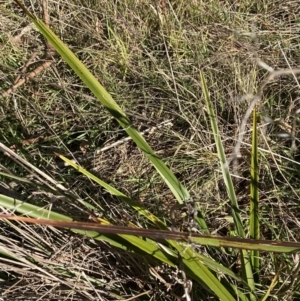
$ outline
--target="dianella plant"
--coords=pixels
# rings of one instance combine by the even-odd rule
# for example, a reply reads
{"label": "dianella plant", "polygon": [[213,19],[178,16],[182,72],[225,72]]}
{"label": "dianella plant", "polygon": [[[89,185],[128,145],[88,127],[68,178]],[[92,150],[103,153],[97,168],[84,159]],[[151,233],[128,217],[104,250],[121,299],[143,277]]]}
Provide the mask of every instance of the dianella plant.
{"label": "dianella plant", "polygon": [[[227,192],[227,196],[231,210],[230,218],[233,222],[232,236],[217,236],[210,233],[204,216],[198,206],[194,204],[186,188],[177,178],[171,170],[149,145],[143,136],[131,122],[129,118],[109,93],[60,38],[38,18],[27,10],[20,2],[16,1],[39,31],[94,95],[102,105],[120,125],[156,170],[178,203],[178,208],[194,206],[194,223],[200,234],[192,231],[182,232],[175,229],[155,215],[138,201],[127,195],[61,154],[56,154],[59,158],[98,185],[111,195],[128,205],[152,225],[152,229],[147,229],[136,223],[130,222],[128,226],[113,225],[106,219],[93,214],[93,205],[82,200],[75,195],[70,194],[61,184],[53,182],[51,188],[31,180],[1,172],[2,176],[9,177],[15,180],[55,192],[59,192],[67,198],[72,198],[80,204],[82,210],[90,215],[92,220],[88,222],[75,221],[71,215],[64,215],[48,208],[44,208],[8,196],[0,195],[0,206],[9,210],[14,210],[14,215],[3,212],[0,217],[13,227],[18,227],[14,221],[21,221],[27,223],[40,224],[68,229],[69,231],[97,241],[103,241],[115,248],[138,254],[146,254],[150,266],[155,262],[159,262],[179,270],[182,275],[183,298],[187,300],[203,300],[192,288],[197,284],[204,288],[210,295],[223,301],[248,300],[267,300],[273,294],[280,275],[275,273],[270,282],[268,290],[261,290],[262,253],[267,254],[294,252],[300,249],[300,244],[276,241],[260,240],[259,190],[259,165],[257,113],[255,107],[252,111],[252,137],[251,160],[249,164],[250,175],[249,212],[242,219],[231,170],[237,157],[226,157],[222,142],[222,138],[218,128],[217,118],[206,82],[205,74],[200,70],[199,77],[206,105],[206,112],[211,128],[224,184]],[[33,269],[41,269],[34,259],[22,257],[2,245],[0,251],[1,255],[14,261],[22,263]],[[237,257],[241,267],[235,270],[221,263],[217,258],[230,253]],[[7,153],[12,152],[1,143],[1,149]],[[98,279],[90,279],[96,286]],[[67,273],[61,269],[57,269],[58,273]],[[37,248],[42,247],[36,242]],[[50,273],[43,270],[45,274]]]}

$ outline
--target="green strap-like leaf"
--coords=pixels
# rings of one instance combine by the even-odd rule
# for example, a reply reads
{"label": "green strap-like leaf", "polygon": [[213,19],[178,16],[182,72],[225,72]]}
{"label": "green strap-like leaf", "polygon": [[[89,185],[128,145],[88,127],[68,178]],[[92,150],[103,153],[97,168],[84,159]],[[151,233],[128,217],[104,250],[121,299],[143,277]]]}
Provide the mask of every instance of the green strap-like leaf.
{"label": "green strap-like leaf", "polygon": [[22,8],[43,35],[52,45],[56,50],[93,93],[102,104],[118,122],[141,150],[149,159],[173,193],[179,203],[183,203],[185,200],[189,199],[189,195],[186,189],[178,180],[169,168],[165,164],[155,153],[142,136],[131,123],[129,119],[126,115],[110,95],[94,76],[75,55],[43,22],[32,14],[17,0],[15,0]]}
{"label": "green strap-like leaf", "polygon": [[[204,96],[208,109],[209,117],[214,137],[221,166],[222,172],[223,177],[227,192],[230,202],[232,214],[237,233],[241,237],[245,238],[245,233],[239,211],[239,208],[236,196],[232,179],[229,170],[228,162],[225,153],[222,143],[221,136],[219,132],[217,121],[204,76],[202,72],[200,72],[201,83]],[[247,251],[243,250],[239,253],[241,254],[242,267],[245,280],[248,284],[252,291],[254,291],[255,287],[250,259]],[[254,296],[251,292],[251,299],[255,300]]]}

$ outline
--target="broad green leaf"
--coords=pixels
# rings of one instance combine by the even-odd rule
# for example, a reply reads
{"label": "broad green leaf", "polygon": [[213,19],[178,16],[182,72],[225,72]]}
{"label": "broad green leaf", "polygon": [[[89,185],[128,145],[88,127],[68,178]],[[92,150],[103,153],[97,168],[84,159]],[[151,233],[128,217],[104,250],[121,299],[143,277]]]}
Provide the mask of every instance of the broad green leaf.
{"label": "broad green leaf", "polygon": [[[132,249],[129,244],[135,247],[135,250],[139,250],[145,252],[159,260],[172,266],[174,266],[174,262],[177,262],[177,254],[170,249],[167,253],[159,247],[157,243],[148,239],[147,240],[130,235],[125,235],[119,234],[118,236],[123,239],[124,243],[116,239],[117,236],[107,235],[103,235],[96,231],[78,229],[70,227],[70,230],[74,232],[97,240],[109,242],[112,245],[129,251]],[[13,209],[18,212],[36,218],[40,218],[44,219],[48,217],[54,221],[64,221],[69,222],[73,220],[70,217],[60,214],[23,202],[4,196],[0,195],[0,206]],[[189,263],[192,259],[196,261],[195,267],[204,265],[200,261],[205,263],[216,271],[221,271],[225,274],[234,278],[238,281],[241,281],[230,270],[202,255],[193,253],[195,251],[191,251],[194,256],[187,261],[185,257],[183,260],[184,266],[189,266]],[[205,283],[209,287],[214,287],[220,284],[211,284],[211,272],[207,273],[207,268],[200,273],[192,270],[188,275],[198,281],[202,277],[201,282]],[[170,245],[182,251],[182,245],[178,243],[169,241]],[[106,220],[102,220],[102,223],[109,224]],[[170,256],[174,258],[170,261]],[[218,281],[213,276],[214,281]],[[38,219],[35,223],[39,223]],[[173,256],[169,255],[173,253]]]}
{"label": "broad green leaf", "polygon": [[[189,275],[192,273],[192,277],[198,281],[199,281],[208,288],[212,287],[213,292],[216,287],[220,288],[218,290],[221,300],[228,300],[227,297],[231,294],[227,295],[223,292],[226,290],[216,277],[206,268],[202,269],[203,265],[200,261],[204,262],[214,270],[222,271],[226,274],[229,275],[239,281],[242,281],[233,274],[230,270],[204,256],[194,254],[195,253],[190,247],[186,246],[187,250],[191,250],[188,252],[193,254],[193,258],[182,258],[183,262],[183,266],[191,268],[189,262],[192,260],[196,262],[192,266],[196,269],[192,269]],[[123,200],[130,205],[140,213],[156,224],[160,229],[167,229],[166,225],[162,221],[152,214],[147,210],[134,202],[129,198],[125,195],[116,189],[106,183],[83,168],[72,161],[60,155],[59,154],[60,158],[80,172],[106,189],[112,194]],[[180,252],[182,251],[182,245],[174,241],[166,241],[174,248]],[[139,248],[142,249],[140,239],[135,239],[133,243],[134,245],[139,244]],[[150,254],[155,251],[146,249],[144,251]],[[132,236],[126,236],[126,238],[131,242]]]}
{"label": "broad green leaf", "polygon": [[[105,241],[116,247],[127,250],[130,245],[131,244],[142,251],[152,255],[161,261],[170,265],[175,265],[160,249],[155,242],[148,242],[151,240],[145,241],[140,238],[132,236],[121,235],[123,243],[117,239],[117,236],[109,236],[103,235],[98,232],[94,231],[89,231],[77,229],[70,229],[74,232],[97,240]],[[0,205],[8,209],[12,209],[17,212],[34,218],[41,219],[48,219],[54,221],[64,221],[69,222],[73,219],[65,215],[61,214],[24,202],[5,196],[0,194]],[[127,241],[127,243],[123,242]]]}
{"label": "broad green leaf", "polygon": [[[53,221],[72,221],[72,218],[49,210],[47,209],[41,208],[32,204],[15,199],[4,195],[0,194],[0,207],[2,206],[8,209],[14,210],[16,212],[38,219],[49,219]],[[119,248],[126,249],[124,245],[106,236],[101,235],[97,232],[93,232],[84,231],[85,236],[93,237],[97,236],[97,238],[106,241],[112,245]]]}

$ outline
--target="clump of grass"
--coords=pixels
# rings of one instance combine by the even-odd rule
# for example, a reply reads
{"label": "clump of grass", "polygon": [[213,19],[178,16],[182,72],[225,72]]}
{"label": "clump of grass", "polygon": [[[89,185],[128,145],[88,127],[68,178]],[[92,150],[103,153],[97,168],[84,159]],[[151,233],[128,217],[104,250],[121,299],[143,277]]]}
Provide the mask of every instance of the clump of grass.
{"label": "clump of grass", "polygon": [[[175,172],[176,177],[190,190],[195,201],[201,200],[196,221],[209,232],[219,228],[219,233],[230,234],[231,226],[223,226],[232,208],[240,217],[234,217],[235,228],[240,236],[246,235],[248,229],[244,218],[248,216],[249,197],[242,199],[243,195],[249,195],[249,163],[241,164],[242,179],[234,180],[230,193],[235,193],[240,211],[236,211],[233,195],[227,197],[228,184],[222,184],[227,175],[221,174],[213,136],[224,145],[226,154],[231,154],[231,148],[235,143],[235,132],[247,108],[247,103],[228,102],[229,95],[248,94],[260,79],[261,73],[253,63],[249,64],[249,55],[257,51],[257,55],[272,66],[286,66],[278,61],[278,51],[266,51],[264,41],[284,40],[284,22],[278,22],[280,7],[268,14],[269,7],[255,7],[259,4],[241,5],[235,10],[230,6],[223,12],[212,2],[203,7],[195,3],[193,9],[184,4],[177,6],[167,2],[156,8],[151,4],[140,6],[137,2],[130,8],[125,4],[104,3],[102,8],[95,6],[85,14],[90,22],[86,32],[86,23],[77,17],[78,13],[75,1],[69,14],[62,13],[69,10],[69,5],[58,8],[53,3],[53,16],[61,19],[52,27],[64,37],[72,49],[97,77],[127,114],[134,125],[141,125],[140,132],[167,118],[172,118],[174,127],[162,129],[147,137],[154,149]],[[26,181],[17,177],[17,192],[27,201],[22,203],[6,199],[5,208],[23,208],[24,212],[43,211],[43,217],[82,220],[94,215],[94,211],[103,213],[101,223],[144,225],[144,227],[171,226],[169,211],[177,203],[166,185],[149,165],[146,156],[136,151],[132,142],[91,159],[90,166],[104,180],[100,185],[111,184],[103,189],[92,183],[92,174],[87,181],[79,172],[68,169],[51,170],[62,186],[55,182],[39,188],[32,187],[41,181]],[[10,134],[3,130],[4,140],[26,158],[34,157],[41,170],[46,173],[53,161],[53,151],[79,157],[100,147],[108,140],[113,141],[124,138],[125,133],[103,108],[98,106],[87,90],[64,63],[56,58],[56,69],[48,69],[43,76],[43,81],[36,79],[21,90],[16,117],[4,118],[11,129]],[[256,298],[255,284],[249,282],[251,274],[232,273],[228,268],[237,260],[247,259],[248,254],[239,254],[229,248],[217,250],[203,247],[196,253],[177,243],[164,241],[159,246],[152,239],[143,242],[139,238],[107,236],[102,235],[97,238],[119,248],[127,248],[126,259],[129,267],[143,267],[130,272],[125,262],[118,278],[108,273],[106,278],[118,280],[104,297],[108,299],[142,294],[148,299],[150,292],[158,298],[171,299],[176,290],[168,288],[176,283],[182,291],[185,277],[194,279],[193,292],[176,292],[178,296],[211,296],[208,279],[200,281],[203,271],[214,278],[220,277],[228,293],[221,298],[235,296],[237,288],[248,293],[244,296],[240,293],[239,298]],[[283,232],[278,230],[281,220],[280,211],[292,189],[296,199],[297,189],[284,175],[284,163],[277,160],[281,145],[273,146],[268,137],[262,142],[272,151],[261,156],[261,166],[268,167],[260,171],[263,187],[260,196],[265,201],[259,211],[263,238],[289,240],[293,226],[286,224]],[[296,294],[294,278],[283,282],[278,275],[292,271],[297,265],[291,258],[259,254],[269,266],[260,279],[260,296],[265,298],[270,294]],[[33,269],[46,267],[38,273],[60,283],[56,277],[77,281],[82,269],[55,268],[55,259],[49,265],[43,258],[54,252],[42,233],[29,243],[41,257],[34,257],[35,267],[24,261],[25,254],[18,257],[6,247],[3,259],[8,257]],[[263,23],[267,29],[274,28],[276,33],[269,39],[260,39],[261,49],[252,51],[251,39],[236,34],[251,31],[253,13],[261,10],[268,22]],[[85,278],[79,278],[84,290],[73,289],[73,284],[67,283],[70,292],[92,299],[102,292],[105,285],[87,260]],[[202,96],[204,81],[200,85],[199,66],[204,68],[211,100],[211,109],[217,113],[219,135],[210,130],[211,113],[207,114],[207,106]],[[109,266],[120,254],[106,245],[100,244]],[[189,266],[189,260],[195,256],[213,271],[209,273],[202,264]],[[13,173],[22,176],[28,174],[17,163],[13,168]],[[163,261],[170,265],[161,271],[150,269]],[[153,283],[162,275],[166,282],[160,282],[158,292],[153,289]],[[1,279],[20,275],[16,269],[8,271]],[[179,266],[180,276],[168,277],[175,265]],[[186,201],[185,191],[180,189],[177,195],[178,201]],[[84,254],[79,250],[79,256],[72,257],[79,267]],[[35,143],[24,143],[32,137],[43,136]],[[9,224],[20,235],[24,235],[22,228]],[[85,242],[88,251],[94,250],[93,242]],[[46,234],[49,241],[62,234]],[[250,134],[243,137],[243,143],[250,143]],[[134,281],[129,278],[142,274],[146,276]],[[287,206],[289,220],[295,211]],[[251,253],[251,262],[252,264],[257,258],[257,253]],[[143,279],[148,283],[146,288],[139,285]],[[222,21],[217,27],[211,17]],[[19,240],[13,240],[10,245],[20,245]],[[230,30],[230,26],[240,29],[238,33]],[[75,44],[73,26],[77,27]],[[216,259],[220,264],[216,265],[210,258]],[[283,263],[290,267],[282,271]],[[263,106],[265,112],[273,108]],[[30,203],[38,206],[26,208]],[[215,273],[216,269],[227,277]],[[63,254],[67,256],[68,251],[65,247]],[[122,296],[122,289],[129,295]],[[103,16],[95,11],[104,11]],[[58,15],[55,9],[62,9]],[[111,185],[119,189],[113,191]],[[233,230],[230,235],[238,235]],[[136,203],[132,199],[143,201]],[[273,271],[279,271],[272,277]],[[63,27],[67,23],[72,25]]]}

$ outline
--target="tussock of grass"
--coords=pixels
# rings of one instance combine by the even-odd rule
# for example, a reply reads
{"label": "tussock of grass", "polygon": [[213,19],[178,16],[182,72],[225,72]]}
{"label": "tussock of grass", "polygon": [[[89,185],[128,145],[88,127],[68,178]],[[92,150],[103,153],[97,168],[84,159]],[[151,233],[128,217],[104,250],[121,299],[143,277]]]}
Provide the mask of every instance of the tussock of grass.
{"label": "tussock of grass", "polygon": [[[185,185],[199,205],[211,232],[230,236],[231,223],[228,219],[230,209],[221,172],[199,77],[200,69],[204,72],[218,121],[225,152],[229,157],[236,142],[238,127],[249,104],[240,100],[240,96],[254,92],[266,72],[253,61],[256,56],[274,68],[297,67],[299,59],[298,33],[299,11],[297,1],[241,1],[237,4],[229,1],[221,5],[219,1],[160,1],[156,6],[150,1],[94,1],[90,2],[76,0],[71,3],[48,1],[51,27],[87,66],[125,111],[140,131],[153,127],[168,119],[172,120],[172,127],[163,127],[145,135],[148,142]],[[148,227],[152,226],[128,206],[107,194],[89,180],[70,168],[58,168],[54,152],[78,158],[126,137],[125,133],[103,108],[97,104],[87,90],[66,64],[56,55],[53,65],[0,101],[0,140],[24,158],[50,175],[93,206],[115,225],[130,221]],[[93,300],[99,296],[104,300],[126,299],[142,293],[141,299],[174,300],[174,294],[182,296],[181,287],[176,281],[175,269],[158,265],[154,260],[116,250],[103,243],[98,243],[54,229],[21,225],[17,228],[1,221],[0,244],[17,252],[22,259],[31,256],[37,265],[57,279],[41,278],[42,272],[28,271],[0,256],[0,278],[1,292],[4,299],[28,300],[34,298],[69,300]],[[299,87],[291,76],[283,76],[266,87],[258,112],[260,119],[259,130],[266,129],[264,136],[260,131],[259,147],[265,149],[260,154],[260,211],[261,234],[263,238],[294,241],[299,239],[299,210],[298,163],[289,161],[284,158],[299,160],[290,154],[290,142],[275,136],[280,130],[275,124],[263,129],[263,116],[282,119],[291,126],[297,117]],[[139,201],[154,214],[165,220],[170,225],[170,209],[176,202],[166,186],[133,143],[129,141],[101,153],[82,164],[107,182]],[[0,7],[0,95],[12,86],[16,77],[33,53],[44,41],[34,28],[18,37],[29,23],[10,0]],[[296,297],[299,284],[297,278],[288,278],[296,264],[291,255],[273,255],[261,254],[261,297],[268,289],[275,273],[281,272],[275,291],[283,298],[290,295]],[[40,189],[1,177],[0,192],[12,190],[23,200],[62,213],[71,213],[75,220],[87,219],[78,203],[62,200]],[[238,177],[233,179],[245,229],[247,224],[243,217],[247,216],[249,208],[250,159],[251,125],[249,122],[242,147],[243,157],[238,160]],[[16,175],[30,178],[30,173],[5,156],[0,156],[0,167]],[[215,255],[215,259],[238,272],[238,254],[231,250]],[[193,300],[208,300],[210,294],[199,285],[195,285],[192,292]],[[35,60],[28,68],[27,73],[33,70],[43,59],[44,51],[40,50]],[[28,7],[42,17],[40,2],[31,1]],[[166,283],[149,273],[149,261]],[[254,29],[257,35],[254,41],[249,35]],[[179,221],[186,222],[182,216],[178,216]],[[205,248],[200,251],[212,255]],[[167,284],[173,285],[170,292]]]}

